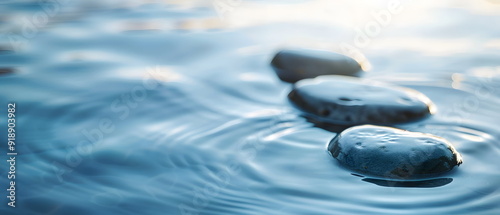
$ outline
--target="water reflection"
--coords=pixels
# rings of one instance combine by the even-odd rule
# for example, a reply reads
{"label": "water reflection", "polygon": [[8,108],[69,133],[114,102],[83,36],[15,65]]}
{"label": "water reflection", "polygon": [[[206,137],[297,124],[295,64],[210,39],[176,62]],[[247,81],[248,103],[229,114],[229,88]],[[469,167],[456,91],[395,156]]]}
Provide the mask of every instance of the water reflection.
{"label": "water reflection", "polygon": [[448,184],[452,182],[454,180],[451,178],[443,178],[433,179],[418,181],[401,181],[389,180],[377,179],[369,178],[365,178],[361,180],[367,182],[374,184],[385,187],[394,187],[415,188],[431,188],[440,187]]}

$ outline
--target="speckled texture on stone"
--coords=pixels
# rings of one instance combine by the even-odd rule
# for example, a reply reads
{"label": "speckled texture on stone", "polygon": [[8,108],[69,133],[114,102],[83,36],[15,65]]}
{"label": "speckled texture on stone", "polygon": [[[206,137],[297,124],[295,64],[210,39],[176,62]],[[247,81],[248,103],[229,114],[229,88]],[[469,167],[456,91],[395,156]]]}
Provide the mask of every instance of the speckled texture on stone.
{"label": "speckled texture on stone", "polygon": [[370,176],[376,176],[385,178],[406,179],[410,179],[423,178],[447,172],[462,163],[461,155],[457,152],[450,142],[443,138],[428,134],[407,131],[395,128],[369,125],[363,125],[350,128],[337,135],[329,144],[328,149],[332,156],[338,160],[343,165],[360,173]]}

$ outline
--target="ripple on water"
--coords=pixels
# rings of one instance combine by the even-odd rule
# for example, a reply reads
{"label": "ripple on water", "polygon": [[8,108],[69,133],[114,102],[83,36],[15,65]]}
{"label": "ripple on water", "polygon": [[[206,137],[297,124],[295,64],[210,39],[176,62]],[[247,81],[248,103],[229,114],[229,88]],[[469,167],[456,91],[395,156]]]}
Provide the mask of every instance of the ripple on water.
{"label": "ripple on water", "polygon": [[[450,140],[467,162],[445,177],[416,182],[392,181],[352,176],[350,171],[335,163],[325,151],[325,144],[336,134],[314,126],[288,105],[285,99],[276,100],[271,106],[267,100],[251,99],[245,100],[187,79],[177,83],[166,82],[155,91],[151,91],[146,101],[139,104],[127,118],[126,123],[116,123],[115,131],[110,133],[73,167],[65,159],[77,147],[67,144],[86,138],[81,133],[81,129],[94,129],[100,117],[105,117],[121,122],[118,114],[110,110],[108,104],[139,83],[126,78],[116,82],[103,82],[116,86],[103,91],[92,91],[78,95],[78,99],[59,99],[43,104],[37,103],[36,109],[22,111],[24,115],[37,117],[26,118],[28,134],[23,144],[29,148],[22,159],[37,164],[35,168],[20,162],[19,168],[33,170],[20,178],[20,184],[27,189],[57,197],[57,203],[50,203],[51,198],[39,197],[23,200],[22,204],[31,205],[26,214],[32,214],[37,209],[59,213],[80,207],[84,203],[113,214],[184,210],[211,214],[228,213],[252,214],[307,213],[325,214],[334,211],[344,213],[373,213],[396,214],[410,211],[415,214],[430,213],[461,213],[465,211],[487,214],[495,210],[498,200],[498,176],[500,172],[495,161],[499,154],[499,130],[490,126],[498,116],[490,114],[489,106],[469,114],[462,124],[455,124],[444,111],[449,104],[460,103],[469,93],[454,89],[423,86],[415,88],[431,97],[438,108],[436,115],[423,122],[399,125],[401,128],[440,135]],[[220,104],[204,97],[210,94],[218,95],[227,102]],[[66,171],[61,183],[53,169],[54,165]],[[58,132],[69,125],[67,134]],[[283,89],[277,88],[275,94],[282,94]],[[140,209],[139,205],[148,205],[148,209]],[[22,190],[21,195],[29,194],[28,190]],[[48,119],[52,120],[50,124],[43,123]],[[258,96],[250,92],[249,97]],[[225,112],[226,107],[234,110]]]}
{"label": "ripple on water", "polygon": [[[484,73],[476,71],[451,77],[448,71],[435,73],[427,68],[438,67],[442,70],[452,64],[459,68],[465,64],[455,62],[457,55],[425,56],[418,51],[400,58],[379,50],[367,54],[376,67],[405,72],[394,75],[381,70],[365,74],[370,78],[382,80],[416,89],[430,98],[438,108],[436,114],[420,122],[395,125],[400,128],[435,134],[449,139],[466,160],[462,166],[444,177],[409,183],[354,176],[326,153],[326,144],[337,134],[312,125],[287,103],[286,96],[290,86],[278,81],[268,64],[276,45],[309,38],[335,45],[339,38],[332,38],[324,26],[287,24],[258,25],[250,22],[225,31],[204,31],[221,27],[216,19],[203,17],[207,11],[195,11],[174,7],[154,7],[156,12],[135,13],[133,9],[89,10],[100,3],[94,2],[78,9],[77,4],[63,10],[20,52],[13,52],[4,46],[0,47],[0,67],[22,71],[0,76],[0,87],[2,103],[16,101],[19,105],[19,159],[23,161],[18,163],[19,207],[15,209],[17,214],[29,215],[42,213],[59,214],[178,214],[182,211],[203,214],[498,214],[500,200],[498,159],[500,151],[498,80],[483,81]],[[122,99],[142,84],[142,71],[130,71],[130,68],[148,68],[155,65],[165,66],[183,78],[176,80],[163,80],[157,88],[146,91],[148,97],[141,101],[128,103]],[[89,141],[82,131],[97,129],[102,118],[109,118],[115,125],[114,131],[103,134],[101,141],[94,143],[91,150],[81,153],[80,141]],[[123,34],[120,29],[107,29],[114,23],[125,23],[131,17],[153,25],[145,27],[162,31]],[[40,6],[29,3],[10,6],[11,11],[32,15]],[[234,50],[255,46],[263,47],[258,53],[236,54]],[[189,30],[185,32],[167,31],[180,20],[190,20],[178,27]],[[196,1],[174,1],[178,4],[196,5]],[[122,108],[117,111],[110,108],[115,100]],[[11,214],[11,210],[0,206],[0,214]],[[447,19],[451,23],[461,24],[463,20]],[[7,178],[2,175],[0,184],[7,184]],[[292,6],[299,7],[308,2],[302,1]],[[473,49],[467,56],[478,57]],[[5,124],[0,123],[0,130],[5,131]],[[0,121],[5,122],[5,115],[0,115]],[[303,32],[296,27],[307,26]],[[168,22],[157,23],[167,17]]]}

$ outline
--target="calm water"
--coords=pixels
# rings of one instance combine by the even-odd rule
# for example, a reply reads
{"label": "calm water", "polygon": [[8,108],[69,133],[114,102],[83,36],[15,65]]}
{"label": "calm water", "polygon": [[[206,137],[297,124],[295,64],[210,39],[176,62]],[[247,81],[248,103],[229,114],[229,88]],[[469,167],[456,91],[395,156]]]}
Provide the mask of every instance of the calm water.
{"label": "calm water", "polygon": [[[279,214],[500,214],[500,170],[498,159],[500,155],[500,95],[500,2],[495,0],[445,1],[436,4],[401,0],[400,14],[391,14],[388,24],[369,36],[366,45],[357,40],[358,31],[376,20],[372,14],[387,9],[387,1],[338,2],[318,1],[173,1],[69,1],[43,7],[36,1],[3,1],[0,5],[0,101],[2,109],[0,119],[2,160],[6,158],[6,103],[17,103],[17,208],[7,207],[8,198],[2,197],[0,214]],[[341,44],[357,48],[364,56],[356,56],[370,70],[365,77],[398,84],[419,90],[433,100],[438,109],[437,114],[427,120],[397,127],[436,134],[448,138],[462,155],[465,163],[448,174],[424,183],[403,183],[358,177],[340,166],[326,151],[326,145],[335,133],[315,127],[290,106],[286,98],[291,86],[278,80],[268,63],[276,51],[284,47],[322,48],[337,51],[342,50]],[[7,195],[7,163],[2,161],[0,183],[2,196]],[[35,27],[29,27],[34,17],[39,17]],[[48,16],[46,25],[41,14]]]}

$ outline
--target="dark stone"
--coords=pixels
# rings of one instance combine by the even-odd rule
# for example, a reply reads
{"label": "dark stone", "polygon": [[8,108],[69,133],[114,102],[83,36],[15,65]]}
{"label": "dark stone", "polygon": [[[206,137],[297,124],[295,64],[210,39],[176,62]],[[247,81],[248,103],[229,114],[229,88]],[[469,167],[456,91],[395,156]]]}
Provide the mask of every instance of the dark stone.
{"label": "dark stone", "polygon": [[299,109],[305,112],[307,116],[316,121],[338,125],[352,125],[371,124],[386,125],[409,122],[425,118],[433,112],[434,106],[428,97],[417,91],[411,89],[365,79],[343,76],[330,75],[328,76],[322,76],[312,79],[307,79],[297,82],[288,96],[290,101]]}
{"label": "dark stone", "polygon": [[14,69],[10,68],[0,68],[0,75],[14,73]]}
{"label": "dark stone", "polygon": [[338,160],[343,165],[351,169],[368,176],[372,176],[397,179],[416,179],[435,176],[449,171],[463,162],[460,154],[455,149],[446,139],[428,134],[407,131],[395,128],[369,125],[363,125],[350,128],[337,135],[329,144],[328,149],[332,156]]}
{"label": "dark stone", "polygon": [[297,49],[292,50],[284,50],[277,53],[271,63],[273,68],[280,79],[286,82],[294,83],[303,79],[312,78],[323,75],[335,75],[358,76],[362,71],[362,69],[358,62],[347,56],[337,53],[317,50]]}

